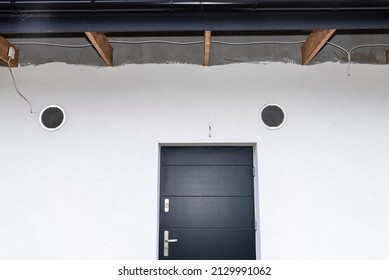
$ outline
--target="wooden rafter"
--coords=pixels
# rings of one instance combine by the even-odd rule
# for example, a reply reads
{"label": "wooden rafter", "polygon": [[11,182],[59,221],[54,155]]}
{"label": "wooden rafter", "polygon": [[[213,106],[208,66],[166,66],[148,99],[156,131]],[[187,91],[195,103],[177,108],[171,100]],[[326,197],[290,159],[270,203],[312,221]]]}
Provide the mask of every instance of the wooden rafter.
{"label": "wooden rafter", "polygon": [[211,39],[211,31],[204,31],[204,66],[209,66],[210,58]]}
{"label": "wooden rafter", "polygon": [[311,32],[311,33],[304,44],[301,49],[302,59],[302,64],[307,66],[322,48],[334,33],[337,29],[327,29],[325,30],[315,30]]}
{"label": "wooden rafter", "polygon": [[108,66],[112,66],[113,64],[113,49],[111,45],[106,37],[104,33],[96,32],[85,32],[86,35],[98,53],[104,61]]}
{"label": "wooden rafter", "polygon": [[15,55],[14,59],[11,59],[10,62],[10,66],[13,67],[17,67],[18,65],[19,50],[16,47],[12,46],[10,42],[1,36],[0,37],[0,59],[6,63],[8,64],[8,51],[11,46],[15,49]]}
{"label": "wooden rafter", "polygon": [[389,50],[387,50],[386,53],[386,64],[389,64]]}

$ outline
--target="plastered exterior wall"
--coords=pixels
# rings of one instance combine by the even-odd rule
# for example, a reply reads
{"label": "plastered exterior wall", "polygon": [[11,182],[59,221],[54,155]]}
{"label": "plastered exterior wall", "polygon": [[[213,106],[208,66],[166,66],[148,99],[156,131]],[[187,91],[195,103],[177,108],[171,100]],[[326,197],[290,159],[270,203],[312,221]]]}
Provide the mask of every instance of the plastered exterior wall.
{"label": "plastered exterior wall", "polygon": [[[389,258],[389,175],[388,171],[389,155],[389,69],[385,66],[352,65],[351,77],[347,76],[347,65],[330,63],[306,67],[290,64],[273,63],[206,67],[188,65],[132,65],[110,68],[102,68],[57,64],[24,67],[14,70],[19,90],[30,99],[36,113],[30,115],[27,104],[15,93],[7,68],[0,68],[0,259],[157,259],[159,147],[160,143],[225,144],[255,143],[256,147],[259,220],[262,259],[370,259]],[[40,127],[38,116],[39,111],[52,103],[65,108],[67,119],[65,126],[57,132],[47,132]],[[266,129],[259,120],[259,111],[266,103],[278,103],[285,109],[288,119],[282,128],[274,131]],[[208,122],[212,127],[212,137],[208,137]]]}

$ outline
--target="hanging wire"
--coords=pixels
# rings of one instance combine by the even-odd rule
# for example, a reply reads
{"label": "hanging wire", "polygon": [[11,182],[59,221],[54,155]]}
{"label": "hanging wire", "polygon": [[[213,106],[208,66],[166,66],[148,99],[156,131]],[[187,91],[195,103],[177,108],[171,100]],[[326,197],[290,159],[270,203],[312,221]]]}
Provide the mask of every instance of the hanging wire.
{"label": "hanging wire", "polygon": [[[162,44],[185,45],[190,45],[203,44],[205,41],[192,41],[184,42],[161,40],[134,41],[113,40],[109,43],[118,44]],[[210,42],[214,44],[231,45],[248,45],[271,44],[302,44],[306,42],[305,40],[295,41],[264,41],[242,42],[233,42],[214,40]],[[348,51],[344,48],[338,45],[331,42],[326,43],[341,50],[347,54],[348,61],[347,74],[350,77],[351,67],[351,56],[352,52],[359,48],[374,47],[388,47],[389,44],[369,44],[359,45],[354,47]],[[93,46],[92,44],[87,44],[73,45],[54,43],[38,42],[12,42],[13,45],[40,45],[57,47],[74,48],[85,48]],[[31,102],[20,92],[17,86],[13,72],[10,63],[12,57],[9,57],[7,64],[13,83],[15,89],[19,96],[25,100],[29,105],[30,109],[30,113],[33,114],[33,110]]]}
{"label": "hanging wire", "polygon": [[71,45],[65,44],[54,43],[42,42],[38,42],[32,41],[30,42],[11,42],[12,45],[33,45],[50,46],[56,47],[73,48],[84,48],[94,46],[91,44]]}
{"label": "hanging wire", "polygon": [[174,41],[160,40],[156,40],[138,41],[129,41],[117,40],[113,40],[109,42],[115,44],[164,44],[183,45],[189,45],[202,44],[205,42],[203,41],[194,41],[182,42]]}
{"label": "hanging wire", "polygon": [[30,109],[30,113],[32,114],[33,112],[32,105],[30,101],[20,92],[18,88],[14,77],[13,72],[10,65],[11,57],[9,57],[7,65],[8,65],[8,68],[11,75],[14,86],[15,89],[19,96],[25,100],[29,105]]}
{"label": "hanging wire", "polygon": [[291,42],[285,41],[262,41],[244,42],[231,42],[214,40],[210,42],[214,44],[231,45],[250,45],[269,44],[299,44],[304,43],[306,42],[301,40],[299,41],[289,41]]}
{"label": "hanging wire", "polygon": [[[162,44],[185,45],[191,45],[202,44],[205,42],[201,40],[195,41],[181,42],[177,41],[161,40],[130,41],[119,40],[113,40],[109,43],[116,44]],[[232,42],[216,40],[211,41],[212,44],[230,45],[232,46],[237,45],[249,45],[272,44],[302,44],[306,42],[305,40],[293,41],[264,41],[242,42]],[[351,55],[356,49],[368,47],[384,47],[389,46],[389,44],[369,44],[359,45],[354,47],[348,51],[348,50],[338,45],[331,42],[325,43],[341,50],[347,54],[347,75],[350,76],[351,70]],[[81,48],[92,47],[92,44],[85,44],[73,45],[54,43],[38,42],[33,41],[29,42],[12,42],[12,44],[17,45],[40,45],[57,47],[74,48]],[[22,97],[28,102],[30,102],[21,95],[16,86],[15,80],[14,79],[15,88]],[[12,71],[10,70],[12,76]]]}
{"label": "hanging wire", "polygon": [[343,51],[347,54],[348,60],[347,65],[348,63],[347,71],[347,75],[350,76],[351,66],[351,53],[344,48],[336,44],[329,42],[325,43],[329,45],[330,45],[339,49]]}
{"label": "hanging wire", "polygon": [[350,49],[349,51],[342,47],[336,44],[329,42],[326,43],[337,48],[343,51],[347,54],[348,59],[348,63],[347,74],[349,77],[351,73],[351,53],[360,48],[375,47],[388,47],[389,45],[389,44],[381,43],[383,44],[368,44],[358,45]]}

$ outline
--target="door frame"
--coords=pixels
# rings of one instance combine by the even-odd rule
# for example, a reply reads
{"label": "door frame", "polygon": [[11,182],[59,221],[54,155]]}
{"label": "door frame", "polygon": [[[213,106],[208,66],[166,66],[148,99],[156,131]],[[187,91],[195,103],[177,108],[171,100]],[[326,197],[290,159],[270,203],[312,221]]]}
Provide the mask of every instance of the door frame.
{"label": "door frame", "polygon": [[253,148],[253,164],[255,172],[254,183],[254,212],[256,224],[255,238],[256,254],[256,259],[259,260],[261,259],[261,239],[260,206],[260,195],[258,169],[258,151],[256,142],[224,143],[177,143],[172,142],[168,143],[158,143],[158,161],[157,188],[157,195],[156,200],[157,204],[156,215],[157,213],[156,236],[156,258],[158,261],[159,251],[159,247],[160,213],[160,190],[161,186],[160,182],[161,168],[161,148],[164,147],[210,147],[233,146],[245,146]]}

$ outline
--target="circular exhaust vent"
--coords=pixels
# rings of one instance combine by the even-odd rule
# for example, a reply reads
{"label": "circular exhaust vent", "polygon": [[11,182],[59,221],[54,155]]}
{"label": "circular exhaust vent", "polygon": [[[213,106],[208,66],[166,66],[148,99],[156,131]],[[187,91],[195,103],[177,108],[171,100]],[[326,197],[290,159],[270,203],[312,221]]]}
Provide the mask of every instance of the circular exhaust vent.
{"label": "circular exhaust vent", "polygon": [[266,104],[261,110],[260,114],[260,118],[263,124],[269,129],[277,129],[281,127],[282,127],[285,122],[286,118],[285,117],[285,113],[282,107],[276,104]]}
{"label": "circular exhaust vent", "polygon": [[45,108],[41,111],[39,119],[41,126],[45,129],[49,131],[54,131],[59,129],[64,125],[66,117],[64,110],[60,107],[56,105],[50,105]]}

